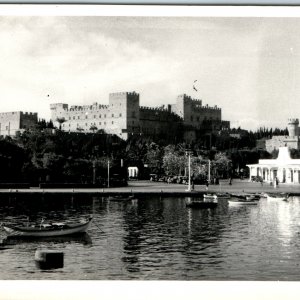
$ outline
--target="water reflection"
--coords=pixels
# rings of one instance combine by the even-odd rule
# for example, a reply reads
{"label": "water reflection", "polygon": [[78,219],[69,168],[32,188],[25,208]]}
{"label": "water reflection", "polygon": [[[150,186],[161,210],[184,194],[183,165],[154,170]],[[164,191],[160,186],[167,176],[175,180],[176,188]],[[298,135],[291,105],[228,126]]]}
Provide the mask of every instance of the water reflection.
{"label": "water reflection", "polygon": [[[299,198],[293,198],[288,202],[268,201],[262,198],[256,206],[229,206],[226,200],[220,201],[216,209],[195,209],[186,207],[184,198],[175,198],[143,197],[126,203],[110,202],[104,197],[90,197],[83,195],[70,197],[66,196],[22,198],[19,194],[17,197],[2,197],[0,204],[0,218],[6,222],[18,222],[29,217],[33,220],[38,220],[42,217],[56,220],[76,218],[91,214],[95,215],[87,235],[82,236],[51,238],[32,240],[11,240],[7,251],[1,251],[0,263],[4,272],[0,273],[0,279],[107,279],[196,280],[300,280],[297,264],[299,260],[299,223],[300,203]],[[63,250],[66,258],[64,269],[59,272],[38,273],[32,266],[32,258],[36,249],[40,246]]]}

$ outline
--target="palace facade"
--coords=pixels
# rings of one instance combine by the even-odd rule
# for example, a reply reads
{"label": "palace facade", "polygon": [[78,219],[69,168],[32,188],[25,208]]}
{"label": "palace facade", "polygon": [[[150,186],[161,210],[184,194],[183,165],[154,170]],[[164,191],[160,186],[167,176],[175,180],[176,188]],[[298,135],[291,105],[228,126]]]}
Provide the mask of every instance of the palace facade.
{"label": "palace facade", "polygon": [[221,114],[221,108],[216,106],[212,107],[202,104],[202,100],[193,99],[185,94],[178,96],[174,104],[163,105],[160,107],[148,107],[140,106],[140,98],[138,93],[134,92],[122,92],[109,94],[109,105],[104,105],[96,102],[91,105],[77,106],[69,106],[64,103],[56,103],[50,105],[51,113],[51,119],[56,126],[61,127],[62,131],[77,132],[91,132],[101,130],[105,133],[114,134],[125,140],[131,135],[160,136],[177,136],[182,135],[186,141],[191,141],[195,139],[199,130],[217,131],[230,128],[230,121],[222,121]]}

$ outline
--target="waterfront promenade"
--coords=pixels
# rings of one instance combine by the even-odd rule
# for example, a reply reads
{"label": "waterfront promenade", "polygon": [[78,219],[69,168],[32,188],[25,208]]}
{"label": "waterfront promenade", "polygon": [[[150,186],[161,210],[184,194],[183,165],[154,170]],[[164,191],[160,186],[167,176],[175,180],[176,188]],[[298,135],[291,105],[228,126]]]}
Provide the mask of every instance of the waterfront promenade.
{"label": "waterfront promenade", "polygon": [[221,180],[219,185],[209,185],[208,190],[207,190],[205,185],[195,185],[193,192],[186,191],[188,186],[181,184],[169,184],[162,182],[140,181],[129,181],[127,187],[96,188],[54,188],[42,189],[38,188],[22,189],[0,189],[0,194],[15,193],[22,193],[26,194],[35,193],[39,194],[48,193],[83,193],[100,195],[119,194],[150,194],[179,195],[187,196],[192,195],[202,194],[209,191],[210,193],[217,192],[240,193],[244,192],[248,193],[275,192],[279,193],[284,192],[294,195],[300,195],[300,184],[281,184],[276,188],[267,183],[262,184],[255,182],[250,182],[247,180],[241,180],[237,179],[232,181],[232,185],[229,185],[228,180]]}

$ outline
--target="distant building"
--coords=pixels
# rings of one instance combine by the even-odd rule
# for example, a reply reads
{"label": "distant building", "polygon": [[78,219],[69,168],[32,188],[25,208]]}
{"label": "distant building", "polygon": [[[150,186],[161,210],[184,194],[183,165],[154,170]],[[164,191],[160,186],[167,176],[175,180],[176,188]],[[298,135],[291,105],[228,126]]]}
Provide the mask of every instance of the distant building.
{"label": "distant building", "polygon": [[198,130],[221,130],[225,128],[230,128],[230,122],[221,120],[221,109],[216,106],[212,107],[202,105],[202,101],[193,99],[186,95],[178,96],[175,104],[158,107],[157,108],[140,106],[139,101],[139,94],[132,92],[123,92],[121,93],[111,93],[109,96],[109,104],[105,105],[94,103],[92,105],[76,106],[72,106],[69,108],[68,104],[60,103],[51,104],[51,119],[56,126],[61,126],[61,130],[72,132],[80,131],[87,132],[102,130],[106,133],[110,134],[114,134],[125,140],[131,135],[158,136],[182,136],[187,140],[195,140]]}
{"label": "distant building", "polygon": [[252,176],[259,176],[264,180],[262,181],[273,182],[277,178],[280,183],[300,183],[300,159],[292,159],[290,155],[289,148],[287,147],[279,147],[279,151],[277,159],[260,159],[258,164],[247,165],[250,171],[250,177],[249,179],[250,181]]}
{"label": "distant building", "polygon": [[16,135],[17,132],[21,132],[25,130],[33,127],[37,124],[38,120],[38,118],[37,113],[30,113],[18,111],[16,112],[8,112],[0,113],[0,135],[3,136],[12,136]]}
{"label": "distant building", "polygon": [[287,147],[290,149],[298,149],[300,148],[299,139],[299,121],[298,119],[290,118],[292,119],[288,119],[288,129],[289,135],[287,136],[273,136],[272,139],[266,140],[265,143],[266,150],[271,153],[273,150],[277,150],[281,147]]}

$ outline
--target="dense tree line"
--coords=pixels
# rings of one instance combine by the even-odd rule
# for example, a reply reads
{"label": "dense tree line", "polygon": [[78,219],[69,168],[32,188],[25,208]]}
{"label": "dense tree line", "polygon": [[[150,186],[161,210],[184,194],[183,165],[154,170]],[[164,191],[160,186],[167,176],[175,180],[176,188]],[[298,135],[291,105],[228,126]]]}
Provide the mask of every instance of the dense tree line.
{"label": "dense tree line", "polygon": [[[109,163],[111,176],[117,175],[125,177],[127,166],[137,166],[140,171],[140,178],[146,178],[151,173],[172,176],[183,176],[187,174],[188,162],[187,149],[191,154],[192,174],[196,177],[203,177],[207,176],[209,164],[212,176],[225,177],[243,174],[247,171],[246,164],[255,163],[261,158],[269,158],[276,156],[276,153],[269,154],[265,151],[255,149],[256,140],[263,137],[278,134],[285,134],[287,131],[260,129],[256,132],[249,132],[239,129],[234,129],[229,132],[222,132],[217,134],[203,135],[194,143],[188,145],[181,141],[174,145],[162,139],[157,140],[140,136],[132,136],[126,141],[120,139],[116,136],[105,134],[101,131],[96,131],[92,133],[68,133],[54,128],[52,123],[41,120],[34,129],[28,130],[13,137],[0,137],[0,182],[27,182],[36,184],[43,182],[96,183],[106,179]],[[296,158],[300,157],[299,151],[294,150],[291,155]]]}

